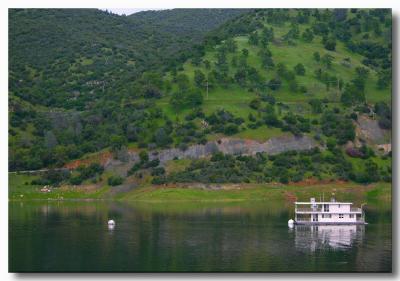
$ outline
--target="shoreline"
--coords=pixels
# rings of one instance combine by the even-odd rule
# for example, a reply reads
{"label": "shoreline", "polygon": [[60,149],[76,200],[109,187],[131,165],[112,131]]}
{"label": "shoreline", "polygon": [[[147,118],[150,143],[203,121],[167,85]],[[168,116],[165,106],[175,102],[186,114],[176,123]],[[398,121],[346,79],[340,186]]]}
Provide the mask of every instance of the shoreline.
{"label": "shoreline", "polygon": [[391,203],[392,183],[380,182],[367,185],[362,185],[351,182],[323,182],[325,183],[303,184],[271,184],[217,184],[218,188],[200,188],[198,184],[193,184],[194,187],[190,187],[190,184],[180,185],[156,186],[152,185],[137,187],[127,191],[120,192],[112,187],[104,186],[97,189],[89,190],[82,188],[76,188],[72,189],[64,187],[54,188],[49,192],[40,192],[40,186],[18,185],[10,185],[8,201],[13,202],[36,201],[90,201],[94,202],[99,201],[160,203],[187,202],[200,203],[215,202],[213,203],[236,202],[293,202],[299,200],[309,200],[310,197],[331,196],[333,192],[338,200],[351,200],[357,202],[375,200],[379,201],[383,204]]}

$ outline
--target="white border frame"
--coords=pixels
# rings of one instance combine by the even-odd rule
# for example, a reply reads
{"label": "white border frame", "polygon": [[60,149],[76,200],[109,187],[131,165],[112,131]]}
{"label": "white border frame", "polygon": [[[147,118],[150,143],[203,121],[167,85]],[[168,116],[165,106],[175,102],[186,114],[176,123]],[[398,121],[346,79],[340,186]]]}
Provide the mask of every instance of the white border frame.
{"label": "white border frame", "polygon": [[[0,272],[1,280],[32,279],[42,280],[59,278],[66,280],[100,279],[105,280],[135,278],[135,280],[172,279],[190,278],[203,280],[230,279],[254,279],[264,278],[289,279],[293,278],[305,280],[312,278],[325,279],[338,278],[347,280],[355,278],[363,279],[392,278],[400,279],[398,275],[398,230],[399,218],[398,213],[399,193],[397,189],[400,188],[398,178],[399,167],[398,162],[399,151],[398,150],[399,132],[398,128],[400,103],[399,104],[398,92],[399,66],[399,46],[398,42],[400,7],[400,0],[367,0],[359,1],[337,0],[333,1],[323,0],[283,0],[279,1],[269,0],[260,1],[254,0],[239,1],[219,0],[192,1],[172,0],[167,1],[157,0],[136,1],[120,0],[105,0],[101,1],[87,0],[83,1],[79,0],[60,1],[42,0],[37,1],[21,0],[2,0],[0,4],[0,22],[1,48],[0,85],[1,89],[0,102],[0,142],[1,152],[4,157],[0,164],[1,180],[0,197],[2,201],[0,205],[0,214],[3,224],[1,229]],[[392,137],[393,159],[392,167],[393,173],[392,196],[393,238],[393,274],[304,274],[292,274],[288,273],[278,274],[140,274],[8,274],[8,267],[8,127],[8,8],[28,8],[36,8],[125,8],[129,7],[142,9],[202,8],[392,8],[393,20],[393,88],[392,93],[393,127]]]}

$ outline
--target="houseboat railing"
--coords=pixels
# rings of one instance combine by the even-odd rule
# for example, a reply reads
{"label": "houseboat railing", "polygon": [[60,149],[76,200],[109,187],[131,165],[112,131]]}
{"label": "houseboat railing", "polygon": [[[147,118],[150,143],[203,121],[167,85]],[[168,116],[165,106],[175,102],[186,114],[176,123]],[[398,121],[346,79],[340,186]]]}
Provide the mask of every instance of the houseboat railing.
{"label": "houseboat railing", "polygon": [[295,208],[295,211],[298,212],[321,212],[324,210],[321,208]]}
{"label": "houseboat railing", "polygon": [[[295,212],[319,212],[330,213],[330,211],[328,210],[324,210],[324,208],[295,208]],[[361,213],[362,211],[362,209],[360,208],[350,208],[350,212],[355,213]],[[349,213],[347,212],[343,211],[346,213]]]}

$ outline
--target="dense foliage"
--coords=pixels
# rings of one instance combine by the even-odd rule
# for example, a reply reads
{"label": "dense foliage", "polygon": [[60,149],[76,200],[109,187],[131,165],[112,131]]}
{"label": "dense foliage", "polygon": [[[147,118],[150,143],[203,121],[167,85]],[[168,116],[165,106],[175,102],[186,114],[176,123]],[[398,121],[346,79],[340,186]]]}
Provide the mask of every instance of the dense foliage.
{"label": "dense foliage", "polygon": [[[120,16],[99,10],[83,9],[9,9],[10,57],[10,136],[10,170],[35,169],[52,166],[61,166],[67,161],[112,145],[116,135],[131,142],[153,132],[155,119],[163,119],[152,100],[159,98],[164,94],[165,86],[162,80],[162,71],[183,61],[189,56],[201,55],[201,48],[193,47],[200,44],[206,32],[214,28],[226,20],[246,12],[240,9],[185,9],[141,12],[130,16]],[[201,96],[197,95],[193,98],[201,101]],[[188,106],[192,105],[192,101],[188,101]]]}
{"label": "dense foliage", "polygon": [[385,169],[379,170],[378,166],[373,161],[369,160],[365,163],[362,172],[356,172],[351,162],[347,160],[343,153],[335,147],[328,151],[323,153],[317,149],[303,152],[298,152],[292,151],[276,155],[272,155],[268,156],[260,153],[253,157],[249,156],[243,156],[225,155],[221,153],[216,153],[208,161],[207,159],[195,160],[183,171],[158,176],[153,179],[153,183],[158,184],[173,182],[180,182],[187,183],[191,182],[212,183],[242,183],[240,182],[255,183],[279,182],[286,184],[289,182],[298,182],[311,177],[319,179],[329,179],[352,180],[362,183],[366,183],[375,182],[380,180],[391,181],[391,169]]}
{"label": "dense foliage", "polygon": [[[128,172],[128,176],[141,177],[142,173],[148,172],[154,183],[177,182],[239,182],[298,181],[308,177],[344,179],[365,182],[390,179],[390,173],[374,153],[370,143],[351,149],[344,147],[350,142],[357,142],[356,122],[361,114],[376,118],[381,129],[391,129],[391,15],[388,9],[291,9],[230,10],[226,9],[179,9],[143,12],[129,16],[119,16],[97,10],[10,9],[10,21],[9,170],[38,169],[44,167],[60,167],[87,154],[109,149],[116,158],[126,163],[128,147],[142,151],[140,159]],[[268,134],[287,134],[312,137],[329,151],[290,152],[275,156],[259,155],[255,157],[214,155],[211,160],[195,160],[184,171],[169,173],[156,159],[150,160],[146,151],[176,147],[184,151],[192,144],[205,144],[208,140],[223,136],[245,137],[265,140]],[[100,167],[91,166],[69,173],[47,173],[40,183],[57,185],[61,182],[80,184],[88,180],[99,181],[103,172]],[[108,185],[121,185],[125,179],[113,176],[108,179]],[[360,160],[357,168],[351,163]]]}

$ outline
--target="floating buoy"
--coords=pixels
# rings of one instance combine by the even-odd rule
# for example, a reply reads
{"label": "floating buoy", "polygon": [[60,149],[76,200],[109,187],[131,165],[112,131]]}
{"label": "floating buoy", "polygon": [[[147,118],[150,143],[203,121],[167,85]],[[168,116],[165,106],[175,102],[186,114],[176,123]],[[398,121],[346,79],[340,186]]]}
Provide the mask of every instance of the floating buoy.
{"label": "floating buoy", "polygon": [[294,220],[290,219],[289,221],[288,219],[288,224],[289,228],[293,228],[294,224]]}
{"label": "floating buoy", "polygon": [[115,227],[115,221],[113,220],[109,220],[108,223],[108,228],[109,230],[113,230]]}

